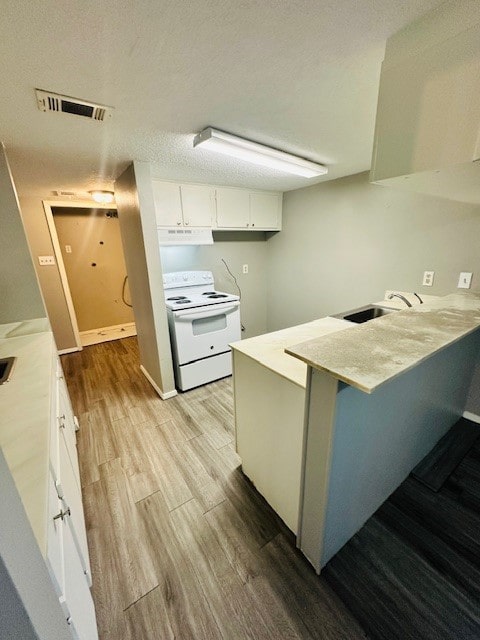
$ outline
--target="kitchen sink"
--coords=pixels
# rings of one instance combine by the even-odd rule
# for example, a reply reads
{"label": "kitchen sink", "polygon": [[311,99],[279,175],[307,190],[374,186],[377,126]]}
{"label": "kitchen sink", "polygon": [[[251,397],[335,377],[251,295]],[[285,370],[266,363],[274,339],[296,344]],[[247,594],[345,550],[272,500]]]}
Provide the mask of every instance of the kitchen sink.
{"label": "kitchen sink", "polygon": [[387,315],[398,310],[398,309],[377,305],[371,304],[359,308],[334,315],[333,317],[342,319],[359,324]]}
{"label": "kitchen sink", "polygon": [[15,357],[4,358],[0,359],[0,385],[5,383],[5,382],[9,381],[14,363],[15,363]]}

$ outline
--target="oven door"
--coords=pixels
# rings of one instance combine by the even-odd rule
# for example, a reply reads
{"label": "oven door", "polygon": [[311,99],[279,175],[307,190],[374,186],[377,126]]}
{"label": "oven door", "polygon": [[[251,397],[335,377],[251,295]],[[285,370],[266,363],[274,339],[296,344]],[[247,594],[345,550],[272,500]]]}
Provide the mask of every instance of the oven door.
{"label": "oven door", "polygon": [[180,365],[218,354],[230,351],[229,343],[240,340],[241,336],[240,311],[238,301],[177,311],[173,312],[172,344],[176,361]]}

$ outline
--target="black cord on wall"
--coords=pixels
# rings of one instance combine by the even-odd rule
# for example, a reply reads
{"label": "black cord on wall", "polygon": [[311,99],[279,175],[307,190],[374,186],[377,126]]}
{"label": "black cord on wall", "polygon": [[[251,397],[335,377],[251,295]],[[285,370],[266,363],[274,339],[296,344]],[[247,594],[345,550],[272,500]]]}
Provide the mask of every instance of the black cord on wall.
{"label": "black cord on wall", "polygon": [[128,279],[128,275],[126,275],[123,282],[122,291],[122,300],[125,305],[131,308],[133,308],[133,305],[128,303],[125,298],[125,292],[126,284]]}
{"label": "black cord on wall", "polygon": [[[231,271],[225,259],[221,258],[221,259],[225,266],[227,271],[234,281],[235,284],[238,290],[240,300],[241,300],[242,294],[241,289],[235,276]],[[246,327],[242,324],[241,323],[241,328],[242,332],[246,330]]]}

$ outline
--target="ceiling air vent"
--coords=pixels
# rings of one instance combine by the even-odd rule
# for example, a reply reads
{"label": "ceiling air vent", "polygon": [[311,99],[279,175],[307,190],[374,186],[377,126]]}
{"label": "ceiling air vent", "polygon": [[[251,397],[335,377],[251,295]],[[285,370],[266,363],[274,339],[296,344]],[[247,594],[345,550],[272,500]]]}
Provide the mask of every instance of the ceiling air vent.
{"label": "ceiling air vent", "polygon": [[113,108],[107,106],[94,103],[37,89],[35,89],[38,108],[45,112],[49,111],[61,113],[67,113],[80,116],[99,121],[103,121],[112,116]]}
{"label": "ceiling air vent", "polygon": [[79,197],[77,196],[79,195],[72,191],[54,190],[51,192],[53,196],[58,197]]}

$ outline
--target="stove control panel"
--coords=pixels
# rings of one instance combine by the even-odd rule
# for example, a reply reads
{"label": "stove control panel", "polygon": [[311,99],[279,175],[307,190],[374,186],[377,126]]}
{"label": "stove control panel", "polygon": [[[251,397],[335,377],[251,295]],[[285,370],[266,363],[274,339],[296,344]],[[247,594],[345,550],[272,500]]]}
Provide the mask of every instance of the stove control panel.
{"label": "stove control panel", "polygon": [[208,271],[183,271],[179,272],[172,272],[163,274],[163,280],[164,288],[167,289],[199,285],[211,284],[213,285],[214,281],[212,272]]}

